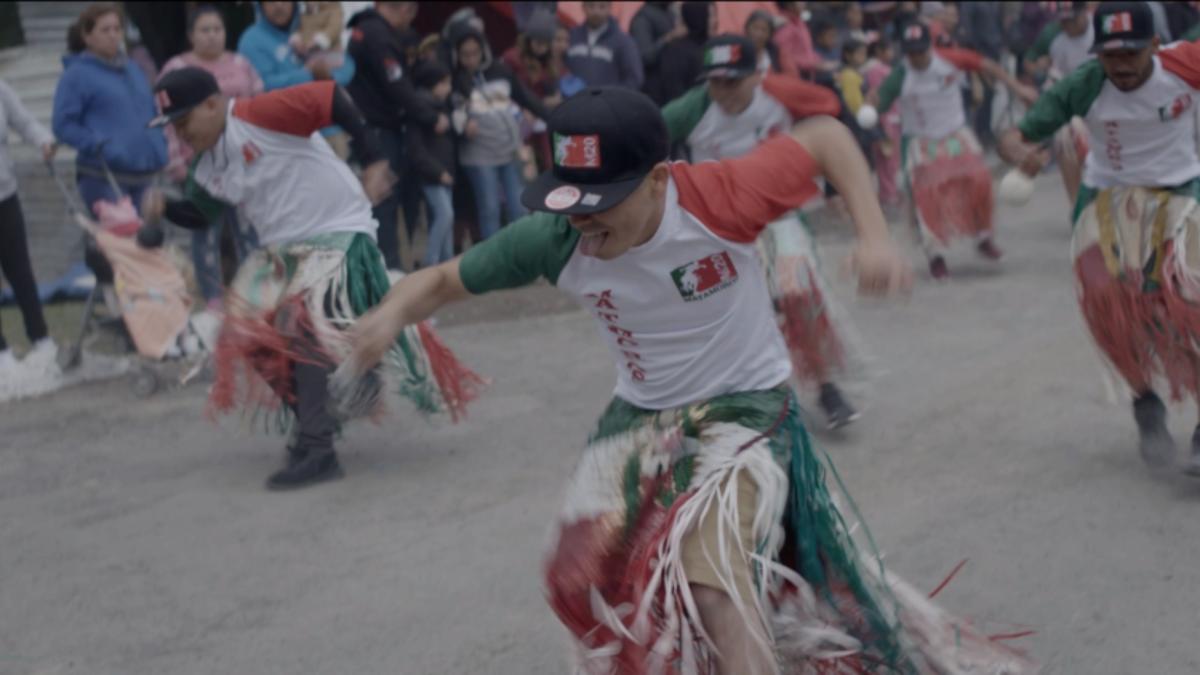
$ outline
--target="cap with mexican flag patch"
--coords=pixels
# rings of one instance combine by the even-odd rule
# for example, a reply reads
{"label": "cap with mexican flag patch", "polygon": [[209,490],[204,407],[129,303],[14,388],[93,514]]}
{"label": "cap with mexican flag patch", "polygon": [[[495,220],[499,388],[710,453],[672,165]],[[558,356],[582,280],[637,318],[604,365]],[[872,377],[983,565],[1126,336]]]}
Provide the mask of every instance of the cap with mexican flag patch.
{"label": "cap with mexican flag patch", "polygon": [[553,145],[553,166],[525,189],[520,200],[530,210],[567,214],[584,214],[605,211],[620,203],[638,186],[655,165],[666,160],[669,153],[668,134],[662,114],[652,100],[640,92],[620,87],[592,87],[582,91],[563,102],[551,114],[547,122]]}
{"label": "cap with mexican flag patch", "polygon": [[1153,13],[1146,2],[1107,2],[1100,5],[1093,16],[1094,43],[1091,49],[1092,53],[1099,52],[1125,50],[1140,50],[1148,47],[1155,35]]}
{"label": "cap with mexican flag patch", "polygon": [[704,48],[704,58],[701,79],[716,77],[721,78],[739,79],[754,74],[758,69],[757,50],[753,42],[744,36],[729,34],[722,34],[708,41]]}
{"label": "cap with mexican flag patch", "polygon": [[929,28],[923,23],[919,21],[912,21],[903,27],[901,34],[901,43],[902,51],[907,54],[918,54],[927,51],[930,47],[932,42]]}

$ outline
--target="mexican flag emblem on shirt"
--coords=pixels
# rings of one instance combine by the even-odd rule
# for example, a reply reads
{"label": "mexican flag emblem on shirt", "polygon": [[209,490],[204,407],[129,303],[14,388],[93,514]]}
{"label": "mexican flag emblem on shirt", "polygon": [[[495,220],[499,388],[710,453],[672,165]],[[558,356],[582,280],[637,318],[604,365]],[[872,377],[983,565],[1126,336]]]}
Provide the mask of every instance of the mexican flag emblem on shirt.
{"label": "mexican flag emblem on shirt", "polygon": [[729,254],[724,251],[681,266],[673,270],[670,274],[682,298],[688,302],[701,300],[737,282],[738,273]]}

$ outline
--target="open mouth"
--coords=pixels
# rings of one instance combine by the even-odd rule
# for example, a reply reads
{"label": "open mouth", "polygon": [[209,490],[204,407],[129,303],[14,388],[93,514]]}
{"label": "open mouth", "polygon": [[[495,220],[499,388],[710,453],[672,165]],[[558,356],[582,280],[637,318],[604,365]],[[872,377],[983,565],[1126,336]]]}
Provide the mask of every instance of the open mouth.
{"label": "open mouth", "polygon": [[609,235],[607,231],[601,231],[596,233],[582,234],[578,246],[579,252],[584,255],[594,257],[604,245]]}

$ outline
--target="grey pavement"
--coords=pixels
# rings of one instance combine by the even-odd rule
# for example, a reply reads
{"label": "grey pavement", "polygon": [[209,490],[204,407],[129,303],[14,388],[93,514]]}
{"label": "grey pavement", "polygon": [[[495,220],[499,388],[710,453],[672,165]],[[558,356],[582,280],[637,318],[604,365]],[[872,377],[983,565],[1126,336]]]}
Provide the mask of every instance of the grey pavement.
{"label": "grey pavement", "polygon": [[[541,597],[540,551],[582,441],[612,389],[613,367],[586,314],[566,309],[550,289],[538,288],[471,303],[442,319],[444,340],[495,382],[462,425],[420,420],[399,402],[381,426],[354,426],[339,443],[348,475],[344,481],[292,494],[267,494],[260,484],[281,458],[281,441],[206,422],[202,386],[138,401],[123,381],[86,385],[45,398],[0,406],[0,673],[5,675],[396,674],[564,674],[567,641]],[[1108,401],[1096,357],[1076,312],[1070,270],[1066,203],[1056,177],[1045,177],[1029,206],[999,209],[1000,244],[1008,253],[999,266],[975,259],[968,247],[949,256],[953,280],[936,286],[924,274],[910,299],[892,302],[856,301],[844,283],[836,286],[873,358],[869,386],[854,388],[866,415],[841,437],[821,436],[894,571],[923,588],[933,588],[961,558],[970,562],[938,600],[992,632],[1030,627],[1038,633],[1018,642],[1052,673],[1103,675],[1200,672],[1196,635],[1200,611],[1200,483],[1150,476],[1138,459],[1129,405]],[[825,230],[820,236],[831,261],[846,251],[845,233]],[[1179,407],[1172,422],[1180,442],[1186,440],[1196,413]]]}

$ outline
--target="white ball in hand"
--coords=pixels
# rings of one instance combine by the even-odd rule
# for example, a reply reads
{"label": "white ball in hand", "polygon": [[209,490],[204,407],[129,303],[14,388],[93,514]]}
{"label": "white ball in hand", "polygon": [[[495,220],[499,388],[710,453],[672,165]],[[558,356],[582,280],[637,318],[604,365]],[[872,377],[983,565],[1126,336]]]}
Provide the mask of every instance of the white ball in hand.
{"label": "white ball in hand", "polygon": [[878,112],[875,107],[868,105],[862,105],[859,110],[856,116],[858,124],[863,130],[869,130],[875,127],[878,122]]}
{"label": "white ball in hand", "polygon": [[1023,205],[1029,201],[1035,189],[1034,181],[1018,168],[1013,168],[1001,180],[999,186],[999,196],[1007,203],[1018,206]]}

